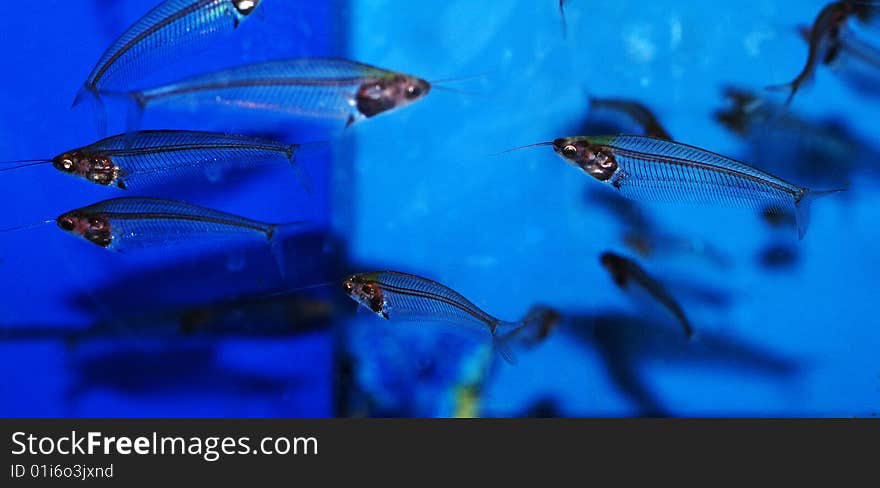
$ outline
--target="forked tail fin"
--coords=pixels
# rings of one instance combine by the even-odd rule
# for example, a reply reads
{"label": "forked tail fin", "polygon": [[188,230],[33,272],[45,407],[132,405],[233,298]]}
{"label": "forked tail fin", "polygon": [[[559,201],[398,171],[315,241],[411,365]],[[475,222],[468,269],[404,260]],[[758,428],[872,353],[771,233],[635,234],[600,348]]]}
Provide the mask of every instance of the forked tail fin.
{"label": "forked tail fin", "polygon": [[290,165],[294,172],[296,178],[303,189],[307,194],[312,195],[314,191],[311,175],[309,173],[303,166],[301,162],[297,160],[297,154],[302,145],[298,144],[294,144],[287,147],[286,154]]}
{"label": "forked tail fin", "polygon": [[496,328],[500,325],[517,325],[512,323],[499,323],[492,330],[493,347],[496,353],[509,364],[516,364],[516,357],[511,346],[511,342],[514,337],[515,330],[504,334],[500,333]]}
{"label": "forked tail fin", "polygon": [[820,191],[816,191],[808,189],[804,189],[802,194],[795,200],[796,218],[796,222],[799,240],[803,239],[809,225],[810,219],[810,209],[812,201],[818,198],[832,194],[846,191],[846,189],[837,189]]}
{"label": "forked tail fin", "polygon": [[767,86],[766,89],[770,91],[788,91],[789,93],[784,105],[787,107],[790,106],[801,85],[802,84],[796,81],[794,82],[786,83],[784,84]]}
{"label": "forked tail fin", "polygon": [[[562,321],[562,315],[553,308],[541,305],[536,305],[529,310],[522,320],[516,323],[500,322],[493,330],[493,341],[495,349],[504,360],[512,364],[516,363],[514,352],[514,347],[533,347],[545,340],[550,334]],[[504,333],[497,330],[499,326],[512,329]]]}
{"label": "forked tail fin", "polygon": [[77,94],[71,107],[72,109],[78,106],[87,100],[91,101],[95,115],[95,124],[98,135],[103,138],[107,135],[107,110],[100,93],[87,85],[84,85]]}
{"label": "forked tail fin", "polygon": [[286,250],[284,246],[284,242],[286,238],[302,232],[308,225],[309,221],[297,221],[283,224],[274,224],[270,226],[266,232],[266,238],[273,258],[280,276],[284,279],[288,277],[285,256]]}
{"label": "forked tail fin", "polygon": [[105,98],[119,101],[126,105],[126,124],[125,133],[133,137],[136,132],[140,130],[143,114],[146,107],[146,101],[141,92],[107,91],[103,91],[99,94]]}

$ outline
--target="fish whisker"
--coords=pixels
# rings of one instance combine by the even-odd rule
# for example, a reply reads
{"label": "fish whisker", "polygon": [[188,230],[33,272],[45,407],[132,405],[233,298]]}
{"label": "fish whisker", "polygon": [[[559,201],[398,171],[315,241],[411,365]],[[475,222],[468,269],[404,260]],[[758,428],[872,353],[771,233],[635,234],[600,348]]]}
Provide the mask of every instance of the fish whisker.
{"label": "fish whisker", "polygon": [[21,160],[17,161],[9,161],[0,163],[4,165],[7,164],[15,164],[15,166],[7,167],[0,168],[0,172],[5,171],[10,171],[23,168],[43,165],[52,163],[52,160]]}
{"label": "fish whisker", "polygon": [[480,79],[484,79],[488,77],[490,73],[483,73],[480,74],[462,77],[432,80],[428,81],[432,84],[442,84],[455,83]]}
{"label": "fish whisker", "polygon": [[40,222],[19,226],[10,228],[0,229],[0,233],[12,232],[30,229],[40,227],[44,225],[56,222],[56,219],[47,219]]}
{"label": "fish whisker", "polygon": [[529,149],[537,147],[548,146],[555,144],[553,141],[548,141],[546,142],[541,142],[527,145],[505,150],[497,153],[493,154],[493,156],[498,156],[522,150]]}
{"label": "fish whisker", "polygon": [[320,288],[329,286],[338,285],[342,281],[342,277],[340,279],[317,283],[317,284],[308,285],[280,290],[278,291],[263,295],[261,297],[268,298],[279,297],[298,292],[308,290]]}
{"label": "fish whisker", "polygon": [[432,85],[432,89],[437,90],[468,96],[475,96],[473,97],[485,96],[485,94],[469,91],[459,89],[441,85]]}

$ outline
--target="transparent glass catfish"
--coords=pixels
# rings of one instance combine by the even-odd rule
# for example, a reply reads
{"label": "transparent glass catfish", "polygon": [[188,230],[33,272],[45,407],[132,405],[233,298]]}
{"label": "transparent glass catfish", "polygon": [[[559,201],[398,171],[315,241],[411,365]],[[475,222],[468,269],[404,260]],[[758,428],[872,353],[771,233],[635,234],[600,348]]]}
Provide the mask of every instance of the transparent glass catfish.
{"label": "transparent glass catfish", "polygon": [[761,209],[772,207],[778,209],[795,211],[799,239],[805,235],[809,222],[809,210],[812,199],[844,190],[816,191],[793,184],[746,164],[706,150],[684,144],[643,136],[582,136],[561,138],[532,146],[550,145],[566,161],[601,182],[609,184],[623,196],[634,200],[739,206]]}
{"label": "transparent glass catfish", "polygon": [[306,230],[308,224],[303,221],[280,224],[266,223],[231,214],[178,201],[157,198],[135,197],[125,197],[101,201],[92,205],[64,213],[56,218],[32,225],[5,230],[11,231],[24,229],[54,222],[62,230],[95,245],[112,251],[123,252],[181,244],[202,244],[222,242],[246,242],[255,239],[268,243],[280,272],[284,271],[283,249],[280,245],[284,235],[290,235]]}
{"label": "transparent glass catfish", "polygon": [[419,78],[348,60],[323,58],[306,58],[253,64],[188,78],[171,84],[140,91],[114,94],[127,98],[135,104],[130,115],[129,129],[136,129],[143,109],[156,106],[190,107],[195,106],[226,106],[249,110],[278,112],[302,117],[345,121],[346,126],[410,104],[426,97],[432,84]]}
{"label": "transparent glass catfish", "polygon": [[496,350],[507,362],[514,363],[514,358],[509,342],[518,336],[517,331],[521,329],[535,327],[547,322],[547,308],[536,309],[526,315],[522,321],[516,322],[503,321],[485,312],[460,294],[441,284],[428,279],[413,275],[394,271],[383,271],[351,275],[343,281],[342,285],[345,292],[355,301],[385,319],[421,322],[443,322],[453,324],[472,324],[490,330]]}
{"label": "transparent glass catfish", "polygon": [[104,53],[92,70],[74,101],[74,106],[91,97],[100,103],[101,93],[106,90],[123,90],[133,88],[129,85],[139,78],[169,62],[208,44],[215,43],[225,35],[232,32],[253,13],[262,0],[166,0],[154,8],[125,31]]}
{"label": "transparent glass catfish", "polygon": [[101,186],[115,186],[126,189],[162,184],[174,179],[195,178],[226,171],[250,169],[264,164],[279,163],[289,164],[296,172],[302,184],[308,188],[308,183],[295,158],[298,150],[302,145],[277,142],[248,136],[196,131],[154,130],[114,136],[99,141],[87,146],[65,152],[51,159],[9,162],[24,164],[0,169],[4,171],[37,165],[50,164],[63,173],[72,175]]}

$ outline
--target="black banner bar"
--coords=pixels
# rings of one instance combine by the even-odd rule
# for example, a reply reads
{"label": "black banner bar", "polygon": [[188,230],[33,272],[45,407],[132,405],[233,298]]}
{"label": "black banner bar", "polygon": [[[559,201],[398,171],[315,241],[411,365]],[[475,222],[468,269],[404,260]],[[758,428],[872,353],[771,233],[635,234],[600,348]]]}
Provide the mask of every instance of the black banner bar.
{"label": "black banner bar", "polygon": [[127,486],[197,483],[201,486],[245,486],[258,480],[290,480],[290,487],[308,481],[324,485],[354,476],[366,483],[408,478],[414,485],[427,478],[453,480],[473,472],[486,472],[496,481],[532,474],[591,476],[604,472],[626,481],[646,474],[680,476],[711,465],[723,470],[790,469],[803,474],[838,460],[849,475],[857,468],[873,469],[877,461],[880,422],[873,420],[619,420],[406,420],[402,419],[298,420],[50,420],[0,420],[3,449],[1,487],[82,485]]}

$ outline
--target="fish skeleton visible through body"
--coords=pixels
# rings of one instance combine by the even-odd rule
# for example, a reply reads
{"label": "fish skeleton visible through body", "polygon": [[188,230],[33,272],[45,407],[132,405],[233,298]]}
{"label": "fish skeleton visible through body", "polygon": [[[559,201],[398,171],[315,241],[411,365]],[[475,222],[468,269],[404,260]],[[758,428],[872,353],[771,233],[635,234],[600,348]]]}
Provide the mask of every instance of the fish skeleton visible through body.
{"label": "fish skeleton visible through body", "polygon": [[415,102],[428,94],[431,84],[419,78],[347,60],[326,58],[307,58],[253,64],[193,77],[159,87],[123,94],[136,103],[134,121],[139,119],[141,111],[151,106],[162,105],[192,106],[209,105],[228,106],[251,110],[264,110],[291,114],[304,117],[345,120],[348,125]]}
{"label": "fish skeleton visible through body", "polygon": [[270,224],[227,213],[182,202],[155,198],[125,197],[107,200],[63,214],[56,219],[57,226],[65,231],[101,247],[117,251],[156,247],[187,241],[212,241],[256,237],[268,242],[280,271],[284,270],[278,236],[282,229],[300,229],[305,222],[295,222],[284,224]]}
{"label": "fish skeleton visible through body", "polygon": [[52,159],[53,166],[60,171],[103,186],[116,185],[124,189],[151,184],[162,183],[171,177],[236,169],[247,169],[264,163],[287,162],[298,172],[295,155],[300,145],[281,143],[247,136],[195,131],[158,130],[119,135],[102,140],[85,147],[66,152]]}
{"label": "fish skeleton visible through body", "polygon": [[[101,93],[106,90],[123,90],[132,88],[129,84],[136,78],[188,53],[203,45],[214,43],[224,34],[230,33],[256,9],[262,0],[166,0],[142,17],[116,40],[105,52],[91,72],[74,102],[74,106],[91,97],[100,103]],[[99,109],[103,116],[103,105]]]}
{"label": "fish skeleton visible through body", "polygon": [[428,321],[464,324],[468,323],[487,328],[492,335],[497,350],[502,357],[509,362],[513,362],[513,357],[507,342],[515,336],[515,332],[520,328],[532,325],[532,321],[543,320],[546,314],[527,314],[526,319],[516,323],[503,321],[485,312],[460,294],[441,284],[428,279],[413,275],[394,271],[384,271],[352,275],[344,280],[342,284],[345,292],[355,301],[385,319],[399,319],[407,321]]}
{"label": "fish skeleton visible through body", "polygon": [[809,221],[809,205],[813,198],[843,190],[815,191],[793,184],[743,163],[693,146],[642,136],[562,137],[552,142],[555,151],[565,160],[600,181],[610,184],[626,197],[638,200],[699,203],[717,203],[751,207],[761,209],[772,203],[782,209],[793,208],[796,212],[799,239],[805,234]]}

